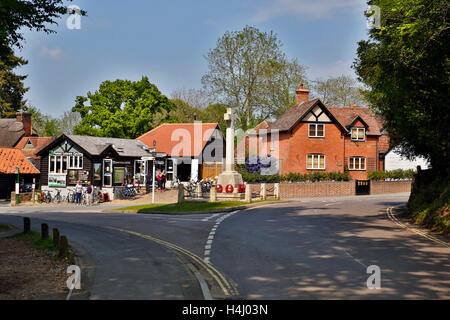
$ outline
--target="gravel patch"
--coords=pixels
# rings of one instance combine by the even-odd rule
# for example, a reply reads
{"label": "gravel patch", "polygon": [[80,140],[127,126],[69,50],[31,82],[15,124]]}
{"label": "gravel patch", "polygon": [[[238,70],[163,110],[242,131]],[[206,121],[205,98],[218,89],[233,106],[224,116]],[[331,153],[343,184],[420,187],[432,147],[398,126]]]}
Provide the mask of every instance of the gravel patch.
{"label": "gravel patch", "polygon": [[44,299],[64,299],[68,292],[66,282],[69,276],[66,272],[69,262],[57,258],[58,251],[43,251],[33,248],[30,241],[8,238],[0,238],[0,300],[21,300]]}

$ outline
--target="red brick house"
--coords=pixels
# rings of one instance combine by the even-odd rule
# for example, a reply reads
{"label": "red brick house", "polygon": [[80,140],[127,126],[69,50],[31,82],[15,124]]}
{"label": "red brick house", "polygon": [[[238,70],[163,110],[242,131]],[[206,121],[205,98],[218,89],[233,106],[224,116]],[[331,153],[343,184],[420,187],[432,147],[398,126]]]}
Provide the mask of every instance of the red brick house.
{"label": "red brick house", "polygon": [[279,173],[284,174],[291,172],[301,173],[324,172],[342,172],[348,169],[353,179],[366,179],[368,171],[383,170],[384,154],[389,150],[389,140],[387,135],[383,132],[382,123],[369,108],[352,105],[348,107],[337,107],[327,106],[319,99],[309,100],[309,90],[304,89],[302,84],[297,91],[297,104],[290,109],[273,122],[263,122],[248,134],[250,151],[250,155],[255,153],[254,147],[257,146],[260,155],[276,153],[276,143],[270,143],[271,135],[279,134],[278,152],[279,166]]}

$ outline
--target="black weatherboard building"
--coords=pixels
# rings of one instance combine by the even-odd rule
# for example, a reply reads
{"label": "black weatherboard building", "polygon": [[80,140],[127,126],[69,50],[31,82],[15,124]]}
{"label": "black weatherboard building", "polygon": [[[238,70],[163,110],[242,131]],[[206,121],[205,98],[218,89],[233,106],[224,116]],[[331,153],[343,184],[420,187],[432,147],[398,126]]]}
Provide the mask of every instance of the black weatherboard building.
{"label": "black weatherboard building", "polygon": [[[41,158],[41,172],[40,183],[43,190],[53,190],[57,188],[61,189],[64,196],[67,191],[67,187],[74,187],[79,180],[85,185],[89,180],[95,186],[111,195],[114,195],[114,187],[123,185],[127,183],[132,183],[135,179],[139,185],[145,185],[145,175],[152,170],[152,160],[144,160],[152,155],[150,148],[138,140],[87,136],[69,135],[63,134],[37,153]],[[159,153],[157,161],[165,160],[166,155]]]}

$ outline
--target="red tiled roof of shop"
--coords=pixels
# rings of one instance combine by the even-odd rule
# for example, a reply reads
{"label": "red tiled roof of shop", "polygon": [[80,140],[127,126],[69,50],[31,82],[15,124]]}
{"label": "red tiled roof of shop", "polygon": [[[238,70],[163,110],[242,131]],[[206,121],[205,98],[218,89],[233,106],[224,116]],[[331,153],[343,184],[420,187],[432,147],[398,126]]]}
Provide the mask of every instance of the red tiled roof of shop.
{"label": "red tiled roof of shop", "polygon": [[[55,139],[52,137],[22,137],[19,141],[16,146],[17,149],[21,149],[25,156],[35,158],[40,158],[35,154],[38,152],[44,147],[50,143]],[[34,148],[25,148],[28,142],[29,141],[30,141]]]}
{"label": "red tiled roof of shop", "polygon": [[[209,140],[214,129],[218,128],[218,123],[201,123],[201,134],[202,136],[201,145],[197,146],[194,143],[194,131],[195,123],[167,123],[161,125],[137,138],[137,139],[145,144],[150,148],[153,148],[153,141],[156,141],[156,151],[166,153],[170,156],[174,156],[191,157],[200,155],[206,144]],[[188,142],[184,141],[186,147],[181,149],[183,134],[188,134],[190,139]],[[182,154],[173,154],[177,149]],[[173,135],[176,129],[177,131],[173,137]],[[193,149],[197,147],[198,151]],[[209,134],[204,134],[209,131]]]}
{"label": "red tiled roof of shop", "polygon": [[16,168],[19,168],[19,174],[38,174],[40,173],[27,159],[21,150],[13,148],[0,148],[0,174],[14,174]]}

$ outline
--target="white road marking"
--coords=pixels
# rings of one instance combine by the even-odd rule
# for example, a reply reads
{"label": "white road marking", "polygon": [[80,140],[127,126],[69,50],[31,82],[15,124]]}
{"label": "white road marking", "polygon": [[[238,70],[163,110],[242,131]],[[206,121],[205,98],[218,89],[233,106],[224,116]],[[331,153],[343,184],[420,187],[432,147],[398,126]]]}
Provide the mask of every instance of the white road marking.
{"label": "white road marking", "polygon": [[327,206],[328,206],[340,204],[343,202],[331,202],[333,203],[328,203],[324,205]]}
{"label": "white road marking", "polygon": [[343,249],[345,253],[349,256],[355,261],[361,265],[366,269],[367,269],[367,266],[359,260],[351,255],[351,254],[344,249]]}
{"label": "white road marking", "polygon": [[[208,238],[206,242],[204,254],[204,259],[203,259],[206,263],[210,263],[210,258],[211,250],[215,234],[217,229],[221,222],[222,222],[227,218],[239,211],[233,211],[217,219],[208,236]],[[210,217],[206,221],[218,215],[220,214],[217,214]]]}
{"label": "white road marking", "polygon": [[205,218],[201,220],[205,222],[206,221],[210,221],[208,220],[212,219],[217,216],[221,214],[219,213],[215,213],[217,214],[214,214],[206,218]]}

